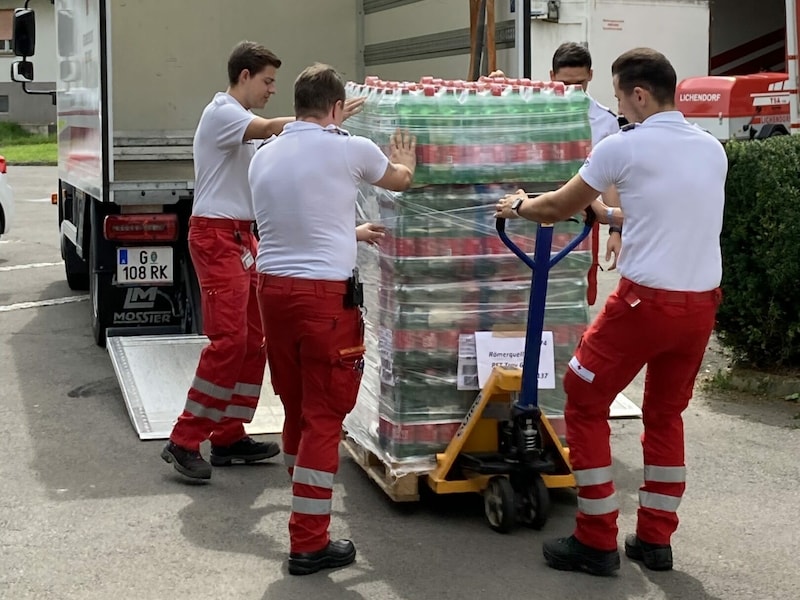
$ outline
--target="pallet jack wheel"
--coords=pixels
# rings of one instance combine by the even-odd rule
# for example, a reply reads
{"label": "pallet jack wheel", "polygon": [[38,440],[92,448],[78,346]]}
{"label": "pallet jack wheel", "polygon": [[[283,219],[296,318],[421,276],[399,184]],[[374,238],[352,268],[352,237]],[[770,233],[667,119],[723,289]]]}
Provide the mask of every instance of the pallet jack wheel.
{"label": "pallet jack wheel", "polygon": [[484,506],[485,514],[491,528],[499,533],[507,533],[514,527],[516,520],[515,494],[508,477],[498,476],[489,480],[488,485],[484,493]]}
{"label": "pallet jack wheel", "polygon": [[550,501],[549,492],[541,476],[537,474],[531,482],[529,487],[524,491],[520,509],[520,519],[527,527],[538,530],[545,526],[549,516]]}

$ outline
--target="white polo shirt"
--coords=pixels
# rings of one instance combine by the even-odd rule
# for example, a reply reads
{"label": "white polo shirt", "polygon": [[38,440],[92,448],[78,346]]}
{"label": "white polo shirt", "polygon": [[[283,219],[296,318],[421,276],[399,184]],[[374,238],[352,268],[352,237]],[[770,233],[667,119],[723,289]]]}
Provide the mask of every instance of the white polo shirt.
{"label": "white polo shirt", "polygon": [[229,94],[219,92],[203,111],[193,141],[195,180],[195,189],[192,216],[244,220],[254,220],[247,176],[248,167],[255,150],[255,140],[243,142],[245,130],[256,115],[247,110]]}
{"label": "white polo shirt", "polygon": [[616,184],[624,214],[623,247],[618,264],[620,275],[644,286],[668,290],[703,291],[714,289],[720,284],[722,271],[720,242],[728,161],[722,145],[711,135],[686,121],[679,111],[657,113],[634,127],[625,127],[619,134],[607,137],[592,151],[579,172],[580,177],[598,192]]}
{"label": "white polo shirt", "polygon": [[590,96],[590,100],[588,114],[591,130],[592,140],[592,147],[594,147],[603,139],[609,135],[619,132],[620,129],[617,117],[610,109],[602,105]]}
{"label": "white polo shirt", "polygon": [[341,281],[350,277],[356,264],[357,244],[355,235],[357,194],[360,182],[375,183],[383,177],[388,166],[388,159],[376,144],[364,137],[352,136],[332,126],[326,128],[314,123],[298,121],[287,125],[281,134],[258,150],[249,167],[249,180],[258,230],[260,238],[256,263],[258,272],[280,276]]}

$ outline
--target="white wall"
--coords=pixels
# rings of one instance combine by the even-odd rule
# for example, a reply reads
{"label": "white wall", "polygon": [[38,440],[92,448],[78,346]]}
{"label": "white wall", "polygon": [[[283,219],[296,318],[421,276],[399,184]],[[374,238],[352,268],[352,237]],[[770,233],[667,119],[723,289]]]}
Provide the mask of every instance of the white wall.
{"label": "white wall", "polygon": [[709,22],[708,3],[694,0],[641,0],[593,0],[594,7],[588,41],[593,57],[595,74],[590,91],[598,100],[616,110],[610,70],[612,62],[622,53],[635,47],[644,46],[653,48],[663,53],[672,63],[677,73],[678,81],[688,77],[708,74]]}
{"label": "white wall", "polygon": [[[638,46],[649,46],[665,54],[675,66],[679,80],[686,77],[707,74],[709,35],[708,0],[562,0],[558,24],[539,19],[531,20],[531,74],[534,79],[549,79],[553,53],[560,44],[567,41],[587,43],[593,58],[594,78],[588,91],[600,102],[616,110],[610,72],[611,64],[623,52]],[[515,55],[507,57],[498,65],[507,72],[515,75],[519,72]],[[545,10],[546,2],[533,0],[532,10]]]}

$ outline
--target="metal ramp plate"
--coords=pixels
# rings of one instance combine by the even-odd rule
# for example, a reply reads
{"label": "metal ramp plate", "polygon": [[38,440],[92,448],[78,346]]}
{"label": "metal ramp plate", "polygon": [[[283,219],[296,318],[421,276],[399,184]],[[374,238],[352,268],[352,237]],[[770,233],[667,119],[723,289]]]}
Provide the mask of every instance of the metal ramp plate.
{"label": "metal ramp plate", "polygon": [[640,408],[623,394],[619,393],[610,407],[610,419],[635,418],[642,418],[642,412]]}
{"label": "metal ramp plate", "polygon": [[[130,336],[108,337],[107,347],[131,421],[141,440],[167,439],[177,418],[183,410],[187,392],[192,381],[201,350],[209,342],[205,336],[195,335],[161,335],[157,336]],[[267,367],[258,408],[252,422],[245,427],[249,434],[281,433],[283,424],[283,409],[279,399],[273,392]]]}

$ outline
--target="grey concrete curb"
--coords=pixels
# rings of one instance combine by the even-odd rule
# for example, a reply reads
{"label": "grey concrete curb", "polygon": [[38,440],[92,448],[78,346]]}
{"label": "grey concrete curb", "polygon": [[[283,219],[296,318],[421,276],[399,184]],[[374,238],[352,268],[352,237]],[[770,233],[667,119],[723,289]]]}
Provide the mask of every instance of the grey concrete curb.
{"label": "grey concrete curb", "polygon": [[734,368],[728,372],[728,381],[731,387],[739,391],[757,394],[762,394],[784,398],[793,394],[800,393],[800,376],[794,375],[779,375],[744,369]]}

